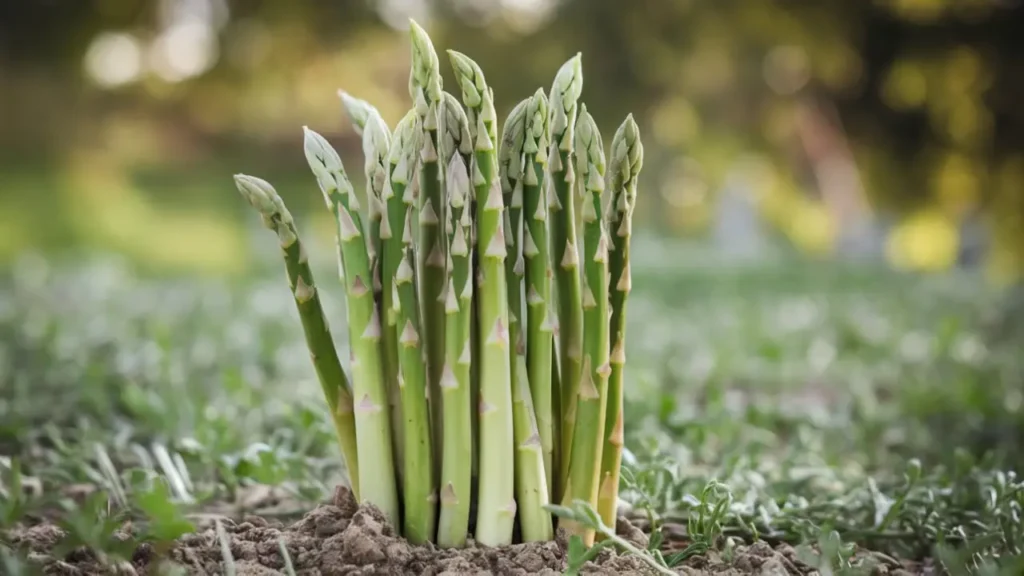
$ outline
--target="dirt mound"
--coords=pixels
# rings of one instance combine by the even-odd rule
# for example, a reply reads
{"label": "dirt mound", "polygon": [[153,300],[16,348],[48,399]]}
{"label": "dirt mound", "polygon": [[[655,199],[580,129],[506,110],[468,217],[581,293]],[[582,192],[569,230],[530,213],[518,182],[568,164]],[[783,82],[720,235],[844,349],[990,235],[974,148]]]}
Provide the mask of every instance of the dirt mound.
{"label": "dirt mound", "polygon": [[[285,574],[285,560],[280,551],[283,542],[296,574],[314,576],[419,574],[426,575],[495,574],[548,575],[560,574],[565,568],[565,541],[522,544],[496,548],[470,546],[460,550],[441,550],[431,545],[413,546],[399,536],[376,508],[357,505],[348,491],[340,489],[332,504],[319,506],[290,526],[273,525],[261,517],[250,517],[239,523],[224,522],[237,575],[248,576]],[[61,529],[51,525],[39,525],[13,534],[12,539],[17,547],[29,552],[30,561],[43,567],[46,574],[70,575],[101,573],[98,558],[88,550],[77,550],[63,558],[54,558],[48,554],[63,536]],[[185,568],[189,575],[225,575],[224,556],[215,529],[209,529],[182,537],[167,555],[169,560]],[[584,567],[584,574],[648,574],[652,572],[640,558],[604,551]],[[144,543],[136,550],[130,566],[121,566],[121,573],[156,574],[159,562],[150,546]],[[642,547],[646,545],[646,536],[623,520],[619,531]]]}

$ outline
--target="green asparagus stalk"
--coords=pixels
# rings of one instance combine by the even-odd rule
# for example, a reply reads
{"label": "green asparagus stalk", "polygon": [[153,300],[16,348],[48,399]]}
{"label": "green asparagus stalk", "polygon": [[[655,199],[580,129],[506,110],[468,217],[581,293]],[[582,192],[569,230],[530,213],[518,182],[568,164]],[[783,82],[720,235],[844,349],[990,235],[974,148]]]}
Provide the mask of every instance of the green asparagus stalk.
{"label": "green asparagus stalk", "polygon": [[[570,483],[562,504],[571,505],[574,500],[584,500],[596,509],[597,503],[605,423],[608,381],[611,370],[609,362],[608,246],[601,196],[604,188],[605,158],[603,144],[596,123],[583,105],[576,126],[577,169],[586,194],[582,206],[584,271],[582,291],[582,305],[584,320],[582,376],[577,395],[577,419],[570,458]],[[562,524],[572,534],[579,534],[588,546],[594,542],[594,531],[572,521],[567,521]]]}
{"label": "green asparagus stalk", "polygon": [[623,381],[625,362],[625,325],[626,303],[631,287],[629,256],[632,216],[636,199],[638,176],[643,164],[643,147],[636,122],[630,114],[616,131],[611,144],[610,179],[611,194],[606,209],[608,228],[612,241],[609,247],[610,303],[611,307],[610,332],[611,351],[610,356],[611,372],[608,385],[605,434],[601,465],[601,482],[598,501],[598,510],[604,523],[609,526],[616,526],[621,461],[624,438],[623,405]]}
{"label": "green asparagus stalk", "polygon": [[577,412],[576,399],[580,383],[583,329],[580,277],[578,266],[579,257],[574,210],[574,194],[575,170],[573,165],[574,129],[576,122],[577,104],[582,88],[581,54],[577,54],[559,69],[549,95],[549,127],[551,131],[548,166],[553,192],[548,199],[551,213],[551,256],[555,271],[555,289],[558,308],[559,360],[561,393],[560,404],[562,414],[560,468],[558,486],[566,488]]}
{"label": "green asparagus stalk", "polygon": [[552,380],[552,322],[547,304],[551,299],[551,271],[548,244],[548,202],[546,196],[546,171],[549,130],[548,121],[547,98],[541,89],[529,100],[525,116],[524,130],[526,135],[523,156],[524,237],[523,252],[526,261],[527,345],[528,379],[534,403],[542,447],[548,494],[554,494],[554,421]]}
{"label": "green asparagus stalk", "polygon": [[524,319],[522,315],[522,302],[525,294],[523,284],[525,272],[525,263],[521,252],[523,191],[522,176],[522,151],[524,140],[524,116],[526,99],[512,110],[504,125],[498,153],[498,172],[501,179],[504,207],[503,222],[506,247],[505,274],[507,286],[510,344],[510,376],[513,386],[513,403],[517,396],[514,389],[520,377],[526,377]]}
{"label": "green asparagus stalk", "polygon": [[276,233],[282,250],[290,285],[303,328],[305,338],[316,373],[324,394],[341,448],[353,493],[359,498],[359,466],[351,385],[340,363],[303,245],[292,216],[278,194],[267,181],[251,176],[238,174],[233,177],[237,188],[243,197],[260,213],[265,226]]}
{"label": "green asparagus stalk", "polygon": [[[557,502],[564,489],[564,484],[558,484],[561,480],[559,473],[562,467],[562,458],[568,458],[567,454],[562,454],[561,443],[561,394],[560,371],[557,360],[557,338],[558,334],[557,323],[557,315],[554,304],[555,294],[552,284],[553,272],[549,256],[548,277],[548,284],[550,291],[550,297],[547,316],[551,329],[551,342],[549,355],[552,416],[552,442],[553,452],[551,473],[551,500]],[[552,192],[549,178],[545,178],[545,196],[549,196]],[[548,229],[550,239],[550,221]]]}
{"label": "green asparagus stalk", "polygon": [[443,175],[438,160],[438,110],[442,97],[442,82],[437,54],[427,33],[414,21],[410,21],[412,52],[412,66],[409,82],[409,89],[416,111],[420,118],[423,135],[421,141],[420,189],[418,208],[419,235],[418,240],[418,290],[426,354],[428,389],[432,426],[436,438],[441,438],[442,407],[440,385],[445,353],[445,313],[444,290],[446,279],[445,242],[440,225],[444,206],[442,197]]}
{"label": "green asparagus stalk", "polygon": [[[376,306],[382,313],[384,330],[382,334],[382,367],[388,396],[392,433],[393,455],[400,483],[404,476],[404,454],[400,391],[398,385],[398,332],[391,298],[392,292],[393,270],[388,273],[383,272],[382,242],[383,206],[382,201],[371,203],[371,240],[369,244],[378,256],[375,260],[374,281]],[[345,110],[357,134],[365,138],[364,127],[372,114],[380,115],[377,109],[368,102],[354,97],[343,90],[339,90],[338,94]],[[365,149],[368,143],[364,139],[363,144]]]}
{"label": "green asparagus stalk", "polygon": [[404,526],[406,537],[415,544],[433,540],[435,531],[437,493],[435,481],[432,436],[426,394],[426,369],[423,363],[423,350],[421,345],[420,314],[415,281],[416,273],[415,237],[413,231],[412,218],[415,211],[415,198],[410,194],[403,194],[406,203],[404,211],[394,203],[388,208],[396,208],[404,218],[401,240],[404,244],[403,255],[395,275],[393,284],[397,293],[396,306],[401,331],[399,339],[401,368],[400,383],[405,432],[407,480],[404,486],[406,513]]}
{"label": "green asparagus stalk", "polygon": [[514,448],[508,324],[507,293],[504,264],[506,253],[503,225],[503,200],[497,171],[496,144],[496,116],[493,104],[493,95],[478,65],[468,57],[458,52],[448,51],[459,84],[474,142],[474,155],[471,173],[477,201],[476,246],[480,254],[480,272],[477,286],[479,333],[482,339],[480,355],[479,428],[479,494],[475,537],[478,542],[487,546],[505,545],[511,543],[516,509],[514,494],[514,475],[508,473],[509,463],[514,461]]}
{"label": "green asparagus stalk", "polygon": [[552,516],[545,508],[550,502],[545,473],[542,444],[535,414],[535,408],[529,383],[526,376],[525,358],[520,355],[521,368],[512,389],[513,401],[514,435],[516,448],[515,463],[515,491],[518,507],[522,540],[526,542],[551,540],[553,535]]}
{"label": "green asparagus stalk", "polygon": [[506,225],[506,239],[510,236],[515,240],[509,246],[515,256],[515,265],[509,266],[510,258],[506,260],[510,313],[510,326],[517,343],[512,356],[512,369],[514,433],[516,447],[515,474],[516,493],[523,542],[551,540],[553,527],[550,514],[543,508],[550,502],[543,448],[527,371],[524,324],[521,320],[524,291],[523,280],[525,265],[522,251],[524,183],[528,177],[523,169],[526,156],[546,155],[545,134],[538,135],[526,131],[526,117],[533,99],[526,99],[513,109],[505,123],[498,165],[503,169],[502,182],[507,210]]}
{"label": "green asparagus stalk", "polygon": [[[390,312],[395,321],[393,326],[398,336],[398,383],[401,405],[403,441],[403,497],[404,505],[403,534],[413,543],[424,543],[433,539],[436,516],[436,493],[430,425],[426,400],[426,377],[420,341],[420,322],[415,283],[415,257],[412,244],[411,215],[403,198],[414,201],[406,192],[418,151],[418,118],[411,111],[399,123],[388,151],[382,197],[385,217],[381,228],[383,243],[383,276],[388,279]],[[380,118],[374,109],[370,118]]]}
{"label": "green asparagus stalk", "polygon": [[[471,311],[471,323],[470,327],[471,341],[471,404],[474,408],[471,412],[471,424],[473,447],[472,474],[475,482],[479,478],[479,464],[480,456],[479,443],[480,439],[479,430],[479,422],[480,414],[477,408],[480,404],[480,372],[481,340],[479,336],[480,332],[480,303],[478,298],[474,298]],[[473,201],[470,203],[471,219],[473,223],[469,241],[470,245],[476,247],[476,238],[477,206],[474,193]],[[470,263],[472,274],[471,282],[475,282],[480,273],[480,253],[474,249],[471,254]],[[474,491],[473,502],[477,502],[477,493]],[[478,483],[474,482],[474,490],[478,490]],[[472,160],[469,165],[473,165]]]}
{"label": "green asparagus stalk", "polygon": [[307,160],[336,219],[346,293],[351,346],[353,353],[353,373],[356,435],[362,500],[376,505],[392,523],[398,525],[398,498],[392,451],[391,429],[387,409],[387,399],[382,370],[380,342],[382,330],[380,317],[373,299],[370,255],[366,247],[365,232],[357,198],[337,153],[322,136],[305,127],[304,148]]}
{"label": "green asparagus stalk", "polygon": [[473,317],[472,257],[473,249],[471,238],[473,224],[471,214],[472,191],[468,174],[468,164],[472,161],[473,143],[467,119],[460,103],[450,93],[443,93],[439,130],[441,159],[447,164],[446,177],[448,208],[446,231],[448,246],[448,279],[445,291],[446,326],[445,362],[441,379],[443,418],[443,438],[440,504],[441,508],[437,544],[443,548],[462,548],[467,540],[472,492],[473,435],[472,431],[471,370],[472,366],[471,325]]}

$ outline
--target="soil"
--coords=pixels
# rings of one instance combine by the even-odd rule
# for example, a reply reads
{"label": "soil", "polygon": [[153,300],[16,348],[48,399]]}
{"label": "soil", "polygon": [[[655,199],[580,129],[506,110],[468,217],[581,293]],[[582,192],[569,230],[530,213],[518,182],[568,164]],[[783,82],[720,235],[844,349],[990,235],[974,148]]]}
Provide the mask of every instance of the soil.
{"label": "soil", "polygon": [[[557,575],[566,569],[566,549],[564,537],[552,542],[520,544],[496,548],[471,545],[461,550],[441,550],[431,545],[413,546],[399,536],[375,507],[357,505],[349,491],[340,488],[332,503],[319,506],[289,526],[254,515],[239,522],[224,521],[237,576],[286,575],[280,544],[284,543],[296,574],[309,576],[414,574],[419,575]],[[675,570],[688,576],[719,575],[799,576],[815,573],[814,569],[798,560],[795,550],[785,544],[774,548],[762,542],[747,546],[737,546],[727,559],[716,553],[690,558]],[[214,527],[180,538],[161,559],[148,543],[138,546],[130,563],[124,563],[115,570],[120,574],[161,575],[168,560],[183,568],[188,575],[226,575],[224,556]],[[46,523],[10,532],[6,538],[28,555],[30,561],[48,575],[73,576],[111,573],[94,553],[80,548],[58,558],[50,554],[65,535],[59,527]],[[656,574],[640,557],[604,550],[580,572],[595,575]],[[622,517],[617,526],[618,534],[643,549],[647,544],[647,535]],[[882,568],[877,574],[912,574],[895,565]],[[118,537],[130,538],[125,530]]]}

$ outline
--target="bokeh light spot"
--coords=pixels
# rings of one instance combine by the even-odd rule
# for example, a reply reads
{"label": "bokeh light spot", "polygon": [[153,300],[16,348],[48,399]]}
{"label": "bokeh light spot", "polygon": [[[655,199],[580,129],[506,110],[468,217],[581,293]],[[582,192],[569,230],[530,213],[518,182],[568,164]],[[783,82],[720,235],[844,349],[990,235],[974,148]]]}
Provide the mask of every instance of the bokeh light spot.
{"label": "bokeh light spot", "polygon": [[107,32],[99,34],[92,42],[85,55],[84,63],[88,76],[98,85],[109,88],[125,85],[138,79],[142,71],[142,51],[139,41],[132,34]]}

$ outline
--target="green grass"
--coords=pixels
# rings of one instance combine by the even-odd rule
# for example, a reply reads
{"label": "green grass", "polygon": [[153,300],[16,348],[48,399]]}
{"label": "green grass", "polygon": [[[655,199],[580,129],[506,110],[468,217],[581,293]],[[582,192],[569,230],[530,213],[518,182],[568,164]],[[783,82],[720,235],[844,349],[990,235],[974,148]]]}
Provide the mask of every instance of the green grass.
{"label": "green grass", "polygon": [[[852,563],[847,543],[901,558],[936,557],[956,574],[982,561],[1004,565],[1006,575],[1019,573],[1024,534],[1020,520],[1024,485],[1015,474],[1024,455],[1023,308],[967,276],[912,278],[869,267],[788,261],[725,269],[706,254],[640,237],[634,242],[634,291],[630,302],[626,403],[627,445],[622,496],[651,521],[655,545],[670,539],[673,525],[687,527],[690,539],[660,556],[667,566],[710,549],[728,550],[733,538],[816,544],[820,560],[838,569]],[[203,521],[202,512],[285,514],[300,512],[329,493],[341,477],[340,457],[300,332],[300,325],[275,260],[267,258],[250,279],[229,284],[212,278],[141,278],[117,260],[57,264],[25,257],[0,282],[0,529],[43,517],[58,518],[77,542],[117,559],[131,553],[110,536],[120,517],[133,515],[142,538],[161,546]],[[337,341],[346,346],[339,285],[323,298]],[[333,265],[326,251],[312,254],[315,272],[328,279]],[[285,498],[259,498],[268,485]],[[0,563],[12,561],[0,538]]]}

